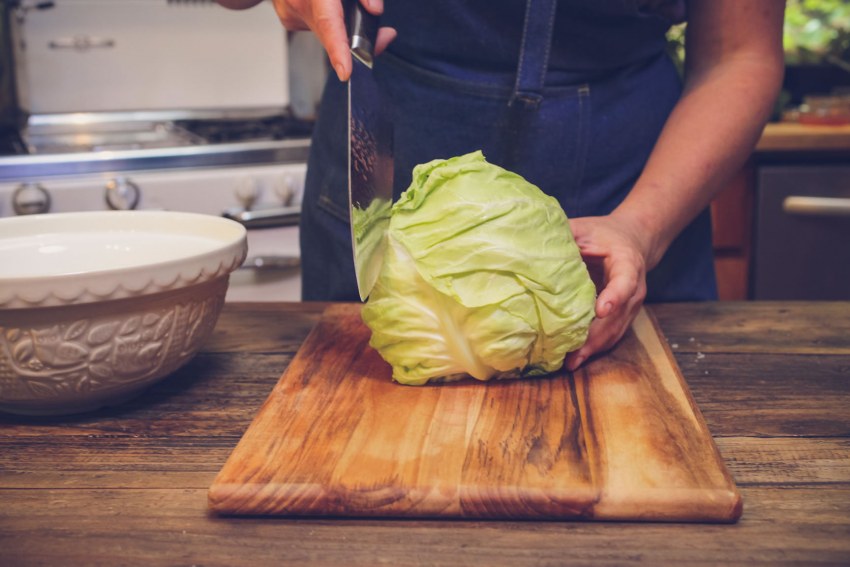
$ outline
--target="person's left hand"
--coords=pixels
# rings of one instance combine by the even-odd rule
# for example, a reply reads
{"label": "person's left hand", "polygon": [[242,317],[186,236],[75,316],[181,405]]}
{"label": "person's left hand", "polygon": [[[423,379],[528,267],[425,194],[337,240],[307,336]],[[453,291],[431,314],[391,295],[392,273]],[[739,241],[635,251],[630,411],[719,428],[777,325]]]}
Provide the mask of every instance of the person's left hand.
{"label": "person's left hand", "polygon": [[637,314],[646,296],[646,283],[648,239],[625,223],[610,216],[574,218],[569,221],[576,242],[598,291],[595,307],[596,316],[591,324],[587,341],[581,348],[567,355],[564,366],[573,372],[591,356],[609,350],[620,340]]}

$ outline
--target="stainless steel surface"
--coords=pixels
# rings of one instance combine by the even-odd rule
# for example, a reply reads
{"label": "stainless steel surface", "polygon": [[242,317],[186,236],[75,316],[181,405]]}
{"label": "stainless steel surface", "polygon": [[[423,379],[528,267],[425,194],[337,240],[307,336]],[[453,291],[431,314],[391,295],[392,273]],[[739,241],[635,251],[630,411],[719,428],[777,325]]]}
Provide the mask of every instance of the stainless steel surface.
{"label": "stainless steel surface", "polygon": [[226,108],[158,110],[121,111],[107,112],[82,112],[35,114],[28,116],[28,127],[40,131],[44,129],[74,129],[81,128],[85,130],[95,126],[100,129],[144,122],[174,122],[182,120],[223,119],[240,119],[245,120],[258,119],[276,114],[282,109],[278,106],[258,108]]}
{"label": "stainless steel surface", "polygon": [[356,2],[349,17],[351,34],[352,72],[348,82],[349,140],[349,197],[352,249],[356,276],[360,298],[365,301],[378,278],[386,246],[386,233],[389,222],[389,208],[392,202],[393,160],[393,131],[388,109],[372,73],[372,49],[377,31],[377,21]]}
{"label": "stainless steel surface", "polygon": [[134,182],[126,177],[121,176],[112,179],[106,184],[105,200],[110,209],[115,210],[133,210],[137,208],[141,195],[141,191],[138,185]]}
{"label": "stainless steel surface", "polygon": [[0,156],[0,180],[38,180],[48,177],[116,171],[219,166],[271,163],[298,163],[306,161],[310,145],[309,134],[279,139],[250,139],[228,142],[209,142],[184,126],[193,120],[196,124],[219,121],[235,124],[257,122],[283,116],[280,108],[253,109],[79,113],[31,115],[21,135],[30,154]]}
{"label": "stainless steel surface", "polygon": [[235,209],[231,209],[224,212],[222,216],[229,219],[239,222],[248,228],[260,228],[282,226],[290,226],[299,224],[301,208],[300,206],[295,206],[291,207],[269,208],[255,210]]}
{"label": "stainless steel surface", "polygon": [[42,185],[35,183],[22,183],[17,187],[12,195],[12,202],[13,210],[16,215],[20,215],[41,214],[49,212],[51,207],[51,199],[50,194]]}
{"label": "stainless steel surface", "polygon": [[267,271],[272,270],[291,270],[300,267],[300,258],[296,256],[268,255],[264,256],[249,256],[238,269],[249,269]]}
{"label": "stainless steel surface", "polygon": [[797,215],[803,215],[827,217],[831,216],[850,217],[850,198],[816,197],[811,197],[795,195],[784,198],[783,209],[786,213]]}
{"label": "stainless steel surface", "polygon": [[850,300],[850,216],[843,213],[850,202],[850,166],[824,165],[813,164],[793,166],[761,166],[758,176],[755,242],[753,260],[752,294],[754,299],[779,300]]}
{"label": "stainless steel surface", "polygon": [[200,144],[204,142],[197,136],[168,122],[150,122],[141,121],[133,123],[108,124],[77,126],[73,129],[65,128],[26,128],[21,134],[30,153],[39,155],[61,153],[75,153],[97,151],[113,151],[129,149],[146,149],[162,147],[168,148]]}
{"label": "stainless steel surface", "polygon": [[153,170],[177,168],[190,168],[273,163],[304,163],[308,158],[310,139],[290,139],[269,141],[146,149],[42,155],[0,156],[0,180],[21,181],[29,179],[41,179],[53,176],[61,176],[129,170]]}
{"label": "stainless steel surface", "polygon": [[362,35],[354,35],[351,39],[351,51],[354,56],[368,67],[371,68],[373,63],[374,46],[370,38],[368,38]]}

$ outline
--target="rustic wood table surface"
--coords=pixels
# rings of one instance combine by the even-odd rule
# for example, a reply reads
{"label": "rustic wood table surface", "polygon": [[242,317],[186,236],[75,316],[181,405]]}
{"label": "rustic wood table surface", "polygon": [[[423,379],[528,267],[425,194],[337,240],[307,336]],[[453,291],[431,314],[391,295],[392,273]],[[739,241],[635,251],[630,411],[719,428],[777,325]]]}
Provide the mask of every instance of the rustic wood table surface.
{"label": "rustic wood table surface", "polygon": [[174,375],[125,405],[75,417],[40,419],[0,416],[0,565],[255,565],[292,563],[330,565],[441,565],[680,564],[850,564],[850,303],[721,303],[660,305],[652,307],[718,446],[744,497],[743,518],[735,525],[592,522],[451,521],[320,518],[231,518],[214,516],[207,511],[207,489],[324,308],[322,304],[227,304],[214,334],[200,355]]}

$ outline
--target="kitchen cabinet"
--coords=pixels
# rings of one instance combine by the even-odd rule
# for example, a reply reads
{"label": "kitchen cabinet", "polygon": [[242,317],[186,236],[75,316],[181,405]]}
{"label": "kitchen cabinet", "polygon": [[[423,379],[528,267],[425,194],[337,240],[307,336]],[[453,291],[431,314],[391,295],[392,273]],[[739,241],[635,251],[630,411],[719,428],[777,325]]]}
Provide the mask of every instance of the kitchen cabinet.
{"label": "kitchen cabinet", "polygon": [[757,211],[753,241],[754,245],[751,292],[754,299],[819,299],[850,300],[850,193],[850,165],[766,165],[759,168],[756,190]]}
{"label": "kitchen cabinet", "polygon": [[713,240],[719,299],[724,300],[742,300],[748,298],[751,257],[753,203],[754,199],[755,165],[750,160],[711,203]]}
{"label": "kitchen cabinet", "polygon": [[[850,167],[850,126],[813,126],[790,123],[771,123],[766,126],[751,158],[742,169],[717,196],[711,205],[713,219],[715,262],[720,300],[755,299],[769,297],[788,299],[796,298],[821,299],[813,287],[811,295],[783,296],[769,296],[754,292],[755,266],[759,263],[758,254],[763,254],[764,238],[772,238],[762,234],[762,248],[756,248],[759,208],[765,205],[757,200],[760,179],[765,179],[761,172],[767,168],[794,166],[796,179],[804,179],[806,168],[821,179],[824,173],[814,173],[825,168],[839,171],[843,165]],[[850,180],[842,180],[833,175],[826,183],[834,192],[839,186],[846,187]],[[789,263],[787,270],[806,270],[803,266],[795,267]]]}

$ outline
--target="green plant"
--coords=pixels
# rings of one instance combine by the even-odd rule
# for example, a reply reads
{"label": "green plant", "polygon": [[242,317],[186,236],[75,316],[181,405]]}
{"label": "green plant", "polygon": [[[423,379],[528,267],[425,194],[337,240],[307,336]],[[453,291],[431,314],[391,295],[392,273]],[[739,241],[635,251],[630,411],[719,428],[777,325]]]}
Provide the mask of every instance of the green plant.
{"label": "green plant", "polygon": [[788,0],[786,7],[783,39],[787,62],[793,64],[818,64],[829,63],[850,68],[850,3],[846,0]]}
{"label": "green plant", "polygon": [[[787,0],[783,34],[783,44],[786,62],[790,64],[835,64],[850,71],[850,0]],[[681,70],[683,66],[685,55],[685,46],[686,24],[680,24],[670,28],[667,34],[668,52]]]}

